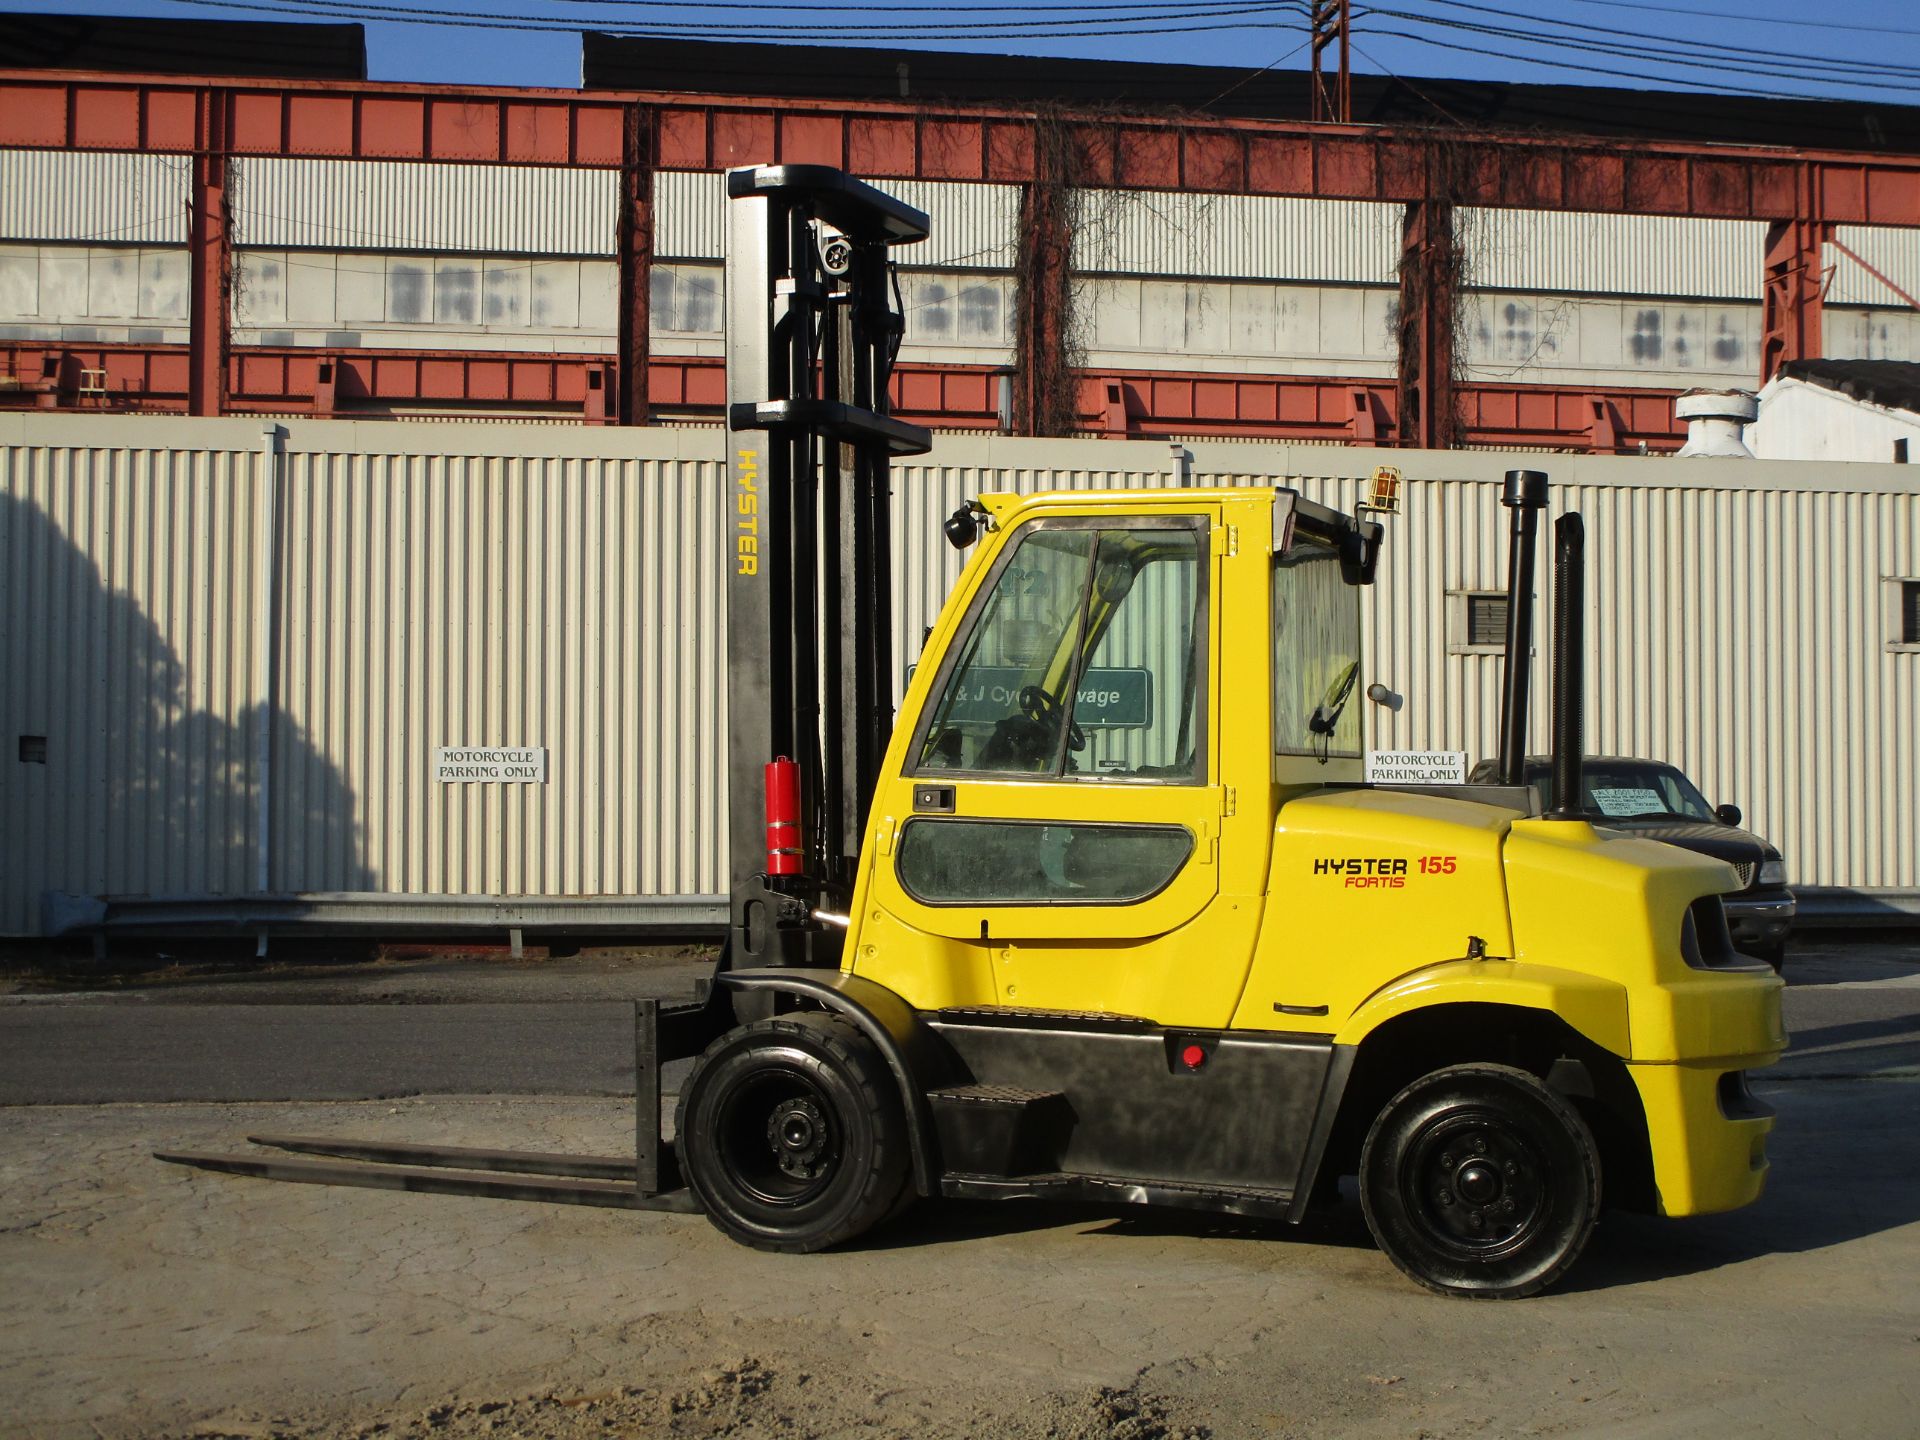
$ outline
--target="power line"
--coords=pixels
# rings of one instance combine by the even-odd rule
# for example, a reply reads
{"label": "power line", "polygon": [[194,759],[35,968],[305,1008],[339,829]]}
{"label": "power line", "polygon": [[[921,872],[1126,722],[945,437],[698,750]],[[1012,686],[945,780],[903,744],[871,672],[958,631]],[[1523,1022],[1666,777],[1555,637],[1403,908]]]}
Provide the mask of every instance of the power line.
{"label": "power line", "polygon": [[[1702,57],[1683,56],[1632,45],[1611,45],[1589,40],[1530,33],[1466,21],[1377,7],[1368,12],[1415,24],[1490,36],[1520,44],[1648,62],[1660,67],[1720,74],[1745,74],[1751,69],[1748,65]],[[1920,93],[1920,83],[1897,83],[1821,73],[1817,74],[1777,74],[1774,78],[1816,83],[1823,81],[1903,93]],[[1493,53],[1499,58],[1537,63],[1550,63],[1537,58],[1462,46],[1448,46],[1433,36],[1396,36],[1482,55]],[[1587,69],[1661,83],[1644,72],[1609,71],[1597,66],[1568,66],[1558,68]],[[1768,93],[1744,87],[1717,86],[1740,93]]]}
{"label": "power line", "polygon": [[[1391,30],[1369,30],[1370,36],[1386,36],[1483,58],[1504,59],[1591,75],[1603,75],[1631,80],[1641,84],[1672,85],[1675,81],[1640,71],[1622,70],[1589,62],[1576,62],[1537,56],[1518,56],[1489,50],[1486,46],[1447,41],[1434,36]],[[1707,80],[1690,78],[1682,82],[1697,89],[1741,97],[1784,100],[1820,100],[1821,96],[1729,85]]]}
{"label": "power line", "polygon": [[[1829,69],[1854,74],[1883,74],[1890,71],[1920,75],[1920,67],[1887,63],[1883,61],[1864,62],[1831,55],[1800,55],[1782,58],[1776,51],[1697,40],[1678,42],[1684,58],[1707,60],[1714,58],[1701,52],[1715,52],[1739,60],[1744,70],[1748,63]],[[1536,23],[1603,37],[1591,43],[1604,50],[1638,49],[1623,45],[1626,40],[1645,40],[1659,47],[1654,58],[1674,54],[1676,42],[1670,37],[1652,33],[1588,25],[1578,22],[1541,17]],[[1498,16],[1509,16],[1511,11],[1466,0],[1416,0],[1422,3]],[[1515,38],[1536,38],[1528,32],[1493,25],[1488,29]],[[1415,19],[1415,14],[1377,6],[1373,12]],[[1468,24],[1439,17],[1431,17],[1431,24]]]}
{"label": "power line", "polygon": [[1825,19],[1812,20],[1772,17],[1755,14],[1749,11],[1735,12],[1649,3],[1644,0],[1572,0],[1579,4],[1677,15],[1692,18],[1717,18],[1735,20],[1747,24],[1762,24],[1833,31],[1920,37],[1920,30],[1904,28],[1852,24]]}
{"label": "power line", "polygon": [[1312,43],[1308,40],[1301,42],[1285,53],[1257,69],[1250,71],[1199,107],[1205,109],[1217,103],[1254,79],[1276,68]]}

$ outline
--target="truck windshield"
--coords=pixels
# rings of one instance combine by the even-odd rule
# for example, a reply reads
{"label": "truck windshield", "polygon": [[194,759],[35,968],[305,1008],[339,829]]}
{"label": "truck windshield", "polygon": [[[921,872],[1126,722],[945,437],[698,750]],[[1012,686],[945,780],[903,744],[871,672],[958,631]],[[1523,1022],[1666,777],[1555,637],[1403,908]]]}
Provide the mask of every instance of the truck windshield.
{"label": "truck windshield", "polygon": [[1276,559],[1272,579],[1274,654],[1274,745],[1276,754],[1351,758],[1360,756],[1359,708],[1355,701],[1360,657],[1360,605],[1358,588],[1345,582],[1337,551],[1324,544],[1298,540]]}
{"label": "truck windshield", "polygon": [[[1718,820],[1711,806],[1686,777],[1672,767],[1636,762],[1616,762],[1588,759],[1582,763],[1586,810],[1612,819],[1677,817],[1708,821]],[[1529,780],[1537,787],[1548,809],[1554,804],[1551,766],[1528,766]]]}

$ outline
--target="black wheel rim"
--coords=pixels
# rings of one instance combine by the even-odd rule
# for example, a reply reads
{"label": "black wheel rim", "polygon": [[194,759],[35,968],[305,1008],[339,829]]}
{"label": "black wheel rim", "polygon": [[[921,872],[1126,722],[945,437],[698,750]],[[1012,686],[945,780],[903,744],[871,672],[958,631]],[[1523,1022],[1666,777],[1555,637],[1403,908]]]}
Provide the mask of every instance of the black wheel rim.
{"label": "black wheel rim", "polygon": [[1549,1220],[1552,1168],[1545,1148],[1504,1116],[1477,1108],[1439,1115],[1422,1127],[1407,1146],[1401,1180],[1410,1215],[1431,1247],[1456,1259],[1485,1262],[1522,1250]]}
{"label": "black wheel rim", "polygon": [[724,1097],[717,1116],[716,1137],[721,1162],[742,1190],[759,1204],[777,1208],[797,1208],[816,1198],[831,1185],[840,1165],[842,1140],[834,1109],[825,1092],[805,1072],[785,1067],[771,1067],[742,1078]]}

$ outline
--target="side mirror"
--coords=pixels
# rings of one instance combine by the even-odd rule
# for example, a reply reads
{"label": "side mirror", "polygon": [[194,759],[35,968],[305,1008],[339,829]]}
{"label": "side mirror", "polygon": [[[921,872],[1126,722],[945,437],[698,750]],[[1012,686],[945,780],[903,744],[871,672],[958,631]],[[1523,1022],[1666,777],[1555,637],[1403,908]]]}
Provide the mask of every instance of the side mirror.
{"label": "side mirror", "polygon": [[1741,825],[1743,820],[1743,813],[1738,806],[1730,804],[1721,804],[1715,808],[1715,813],[1721,822],[1729,826],[1737,827]]}

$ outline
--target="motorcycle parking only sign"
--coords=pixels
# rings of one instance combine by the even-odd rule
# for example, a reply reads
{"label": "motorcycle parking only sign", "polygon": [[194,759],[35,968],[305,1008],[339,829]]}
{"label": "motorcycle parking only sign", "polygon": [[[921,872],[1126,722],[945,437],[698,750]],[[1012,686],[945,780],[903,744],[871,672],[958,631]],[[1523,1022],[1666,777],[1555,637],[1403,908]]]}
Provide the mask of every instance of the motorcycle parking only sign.
{"label": "motorcycle parking only sign", "polygon": [[436,750],[434,780],[444,783],[545,783],[547,776],[547,747],[442,747]]}
{"label": "motorcycle parking only sign", "polygon": [[1371,784],[1404,785],[1463,785],[1467,780],[1467,757],[1465,752],[1382,751],[1370,753],[1366,759],[1364,782]]}

